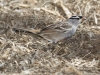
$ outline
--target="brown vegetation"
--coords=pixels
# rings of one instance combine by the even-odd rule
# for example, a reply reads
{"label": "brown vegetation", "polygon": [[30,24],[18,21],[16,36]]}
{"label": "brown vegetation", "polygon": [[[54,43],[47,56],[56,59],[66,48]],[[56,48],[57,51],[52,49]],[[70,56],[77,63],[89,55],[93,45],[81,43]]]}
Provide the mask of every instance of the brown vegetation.
{"label": "brown vegetation", "polygon": [[[100,35],[100,1],[98,0],[0,0],[0,51],[0,75],[100,75],[100,39],[99,41]],[[82,22],[75,35],[71,38],[67,40],[61,41],[55,44],[52,44],[40,37],[34,34],[25,32],[18,32],[12,31],[11,27],[30,28],[41,29],[50,24],[67,19],[68,18],[73,15],[81,15],[85,17],[87,19],[83,22]]]}

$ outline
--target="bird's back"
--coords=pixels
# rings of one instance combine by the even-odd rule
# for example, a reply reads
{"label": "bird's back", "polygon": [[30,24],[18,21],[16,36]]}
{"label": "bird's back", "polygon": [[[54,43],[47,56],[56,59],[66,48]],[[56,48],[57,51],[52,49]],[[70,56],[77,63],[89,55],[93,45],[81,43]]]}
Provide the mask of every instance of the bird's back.
{"label": "bird's back", "polygon": [[39,34],[41,36],[45,39],[49,40],[47,41],[55,42],[56,43],[58,41],[67,37],[68,37],[72,36],[68,33],[72,30],[72,26],[67,22],[67,19],[66,21],[55,23],[57,24],[53,24],[47,27],[42,30],[41,31]]}

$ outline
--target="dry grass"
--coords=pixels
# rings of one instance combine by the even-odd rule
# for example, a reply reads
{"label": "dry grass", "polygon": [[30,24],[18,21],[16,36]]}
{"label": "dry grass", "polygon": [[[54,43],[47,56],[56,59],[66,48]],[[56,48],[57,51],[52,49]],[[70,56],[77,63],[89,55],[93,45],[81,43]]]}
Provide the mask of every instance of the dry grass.
{"label": "dry grass", "polygon": [[[100,1],[98,0],[0,0],[0,51],[0,75],[100,75],[100,39],[99,41],[100,35]],[[73,15],[83,15],[86,19],[80,26],[77,31],[76,33],[71,39],[62,41],[57,43],[58,44],[51,44],[42,38],[30,33],[24,32],[15,32],[11,30],[11,27],[21,27],[30,28],[41,29],[50,24],[55,23],[55,22],[64,20]]]}

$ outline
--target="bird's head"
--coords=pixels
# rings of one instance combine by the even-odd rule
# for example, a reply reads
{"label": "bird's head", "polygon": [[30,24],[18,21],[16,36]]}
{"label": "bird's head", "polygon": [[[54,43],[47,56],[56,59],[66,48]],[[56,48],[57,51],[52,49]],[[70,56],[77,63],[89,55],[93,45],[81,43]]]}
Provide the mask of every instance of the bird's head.
{"label": "bird's head", "polygon": [[82,20],[83,17],[81,16],[73,16],[68,19],[69,23],[71,23],[73,25],[79,25]]}

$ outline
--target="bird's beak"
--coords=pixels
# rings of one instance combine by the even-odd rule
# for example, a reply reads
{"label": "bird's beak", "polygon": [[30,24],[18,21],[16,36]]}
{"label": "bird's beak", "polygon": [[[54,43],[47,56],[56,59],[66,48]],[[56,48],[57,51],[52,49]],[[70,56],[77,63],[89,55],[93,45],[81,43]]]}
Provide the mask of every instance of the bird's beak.
{"label": "bird's beak", "polygon": [[85,16],[84,18],[83,16],[82,21],[86,20]]}
{"label": "bird's beak", "polygon": [[84,16],[81,20],[81,23],[85,21],[86,19]]}

